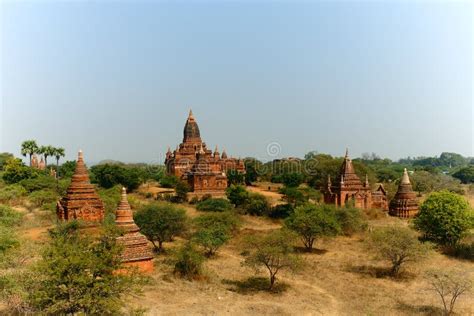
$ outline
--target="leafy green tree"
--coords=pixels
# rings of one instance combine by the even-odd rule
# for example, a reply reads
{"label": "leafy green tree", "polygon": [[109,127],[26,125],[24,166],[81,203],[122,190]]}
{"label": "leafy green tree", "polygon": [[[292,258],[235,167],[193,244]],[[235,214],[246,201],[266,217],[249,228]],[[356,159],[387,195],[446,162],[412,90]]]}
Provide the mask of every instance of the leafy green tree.
{"label": "leafy green tree", "polygon": [[134,167],[127,167],[117,164],[110,164],[106,164],[96,165],[90,169],[91,173],[91,181],[98,184],[104,188],[110,188],[114,186],[119,184],[126,187],[130,191],[137,189],[144,180],[141,169]]}
{"label": "leafy green tree", "polygon": [[347,236],[351,236],[352,234],[366,230],[368,226],[367,222],[364,217],[363,213],[358,209],[354,207],[350,207],[346,207],[338,208],[334,208],[335,214],[338,222],[341,228],[342,233]]}
{"label": "leafy green tree", "polygon": [[198,252],[192,242],[188,242],[181,246],[175,254],[174,265],[174,273],[186,279],[191,280],[198,276],[202,273],[202,266],[204,262],[204,258],[202,254]]}
{"label": "leafy green tree", "polygon": [[45,146],[40,146],[38,152],[44,156],[45,165],[47,166],[47,158],[55,155],[56,151],[56,150],[53,146],[49,145]]}
{"label": "leafy green tree", "polygon": [[389,261],[392,264],[390,272],[391,276],[397,276],[404,265],[410,262],[416,262],[421,260],[426,257],[430,248],[429,245],[421,243],[418,239],[417,234],[412,230],[408,228],[394,226],[392,227],[380,228],[373,231],[370,235],[368,243],[369,248],[381,259]]}
{"label": "leafy green tree", "polygon": [[8,160],[4,166],[4,171],[2,177],[5,182],[9,184],[17,183],[24,179],[35,178],[38,174],[38,172],[29,167],[25,166],[21,160],[21,159],[15,158]]}
{"label": "leafy green tree", "polygon": [[13,159],[14,157],[14,155],[10,153],[4,152],[5,153],[0,153],[0,170],[2,170],[5,164],[9,159]]}
{"label": "leafy green tree", "polygon": [[99,238],[93,238],[86,234],[78,233],[78,226],[75,221],[50,231],[50,242],[42,254],[42,258],[37,264],[35,270],[37,277],[33,281],[29,289],[29,301],[40,313],[60,315],[116,315],[120,313],[124,303],[123,296],[133,290],[135,283],[134,278],[129,275],[116,273],[117,270],[122,268],[120,256],[121,249],[116,243],[115,237],[102,232]]}
{"label": "leafy green tree", "polygon": [[180,180],[176,185],[175,190],[176,195],[175,196],[174,202],[181,203],[186,202],[188,198],[188,193],[190,190],[188,183]]}
{"label": "leafy green tree", "polygon": [[286,173],[281,176],[282,183],[287,187],[290,188],[295,188],[302,184],[304,180],[304,175],[300,173],[292,172],[294,173]]}
{"label": "leafy green tree", "polygon": [[18,240],[17,236],[14,231],[14,230],[9,227],[4,226],[0,224],[0,255],[4,255],[8,250],[18,245]]}
{"label": "leafy green tree", "polygon": [[66,161],[59,167],[59,171],[58,176],[59,174],[64,178],[71,178],[75,171],[76,167],[76,161]]}
{"label": "leafy green tree", "polygon": [[186,211],[171,204],[165,203],[155,203],[143,207],[134,214],[135,223],[140,227],[140,231],[151,241],[154,246],[156,251],[163,251],[163,242],[171,241],[173,237],[183,234],[186,230],[187,226],[187,220]]}
{"label": "leafy green tree", "polygon": [[469,165],[471,166],[465,167],[463,168],[454,173],[453,174],[452,176],[458,179],[463,183],[466,184],[470,183],[474,183],[474,165]]}
{"label": "leafy green tree", "polygon": [[246,158],[244,161],[246,171],[245,176],[245,183],[246,185],[250,185],[254,182],[258,180],[259,172],[261,168],[262,164],[261,162],[254,158]]}
{"label": "leafy green tree", "polygon": [[473,215],[468,203],[462,196],[446,191],[431,193],[420,207],[420,211],[418,215],[414,220],[415,227],[423,233],[425,238],[440,244],[452,246],[456,245],[469,231],[473,226]]}
{"label": "leafy green tree", "polygon": [[321,205],[307,204],[302,206],[297,207],[294,211],[285,221],[285,226],[298,234],[301,238],[307,250],[310,252],[316,239],[323,236],[332,236],[338,234],[341,229],[339,224],[333,207],[328,205]]}
{"label": "leafy green tree", "polygon": [[303,191],[298,188],[294,187],[290,187],[284,186],[279,191],[283,196],[283,200],[284,200],[293,207],[293,208],[304,204],[308,202],[308,198],[303,192]]}
{"label": "leafy green tree", "polygon": [[225,213],[215,213],[207,214],[197,217],[194,221],[196,230],[193,236],[194,241],[205,249],[207,258],[214,255],[218,248],[225,244],[231,237],[233,229],[238,225],[235,216],[227,212]]}
{"label": "leafy green tree", "polygon": [[244,265],[254,268],[257,273],[262,267],[268,271],[269,275],[269,290],[272,290],[277,279],[276,277],[278,272],[284,269],[288,269],[294,271],[301,267],[301,261],[299,257],[294,254],[293,244],[295,240],[294,234],[286,230],[276,230],[261,236],[249,236],[246,240],[246,253],[248,253],[245,258]]}
{"label": "leafy green tree", "polygon": [[37,177],[24,179],[19,182],[28,192],[30,192],[47,189],[54,190],[56,186],[56,182],[54,178],[53,178],[48,175],[41,174],[37,176]]}
{"label": "leafy green tree", "polygon": [[234,184],[234,185],[238,184],[242,184],[245,183],[245,178],[244,174],[236,170],[232,169],[227,171],[227,177],[228,183],[229,185]]}
{"label": "leafy green tree", "polygon": [[240,206],[246,203],[249,197],[249,192],[243,186],[239,185],[231,185],[231,186],[227,188],[226,193],[227,197],[231,203],[235,205],[236,206]]}
{"label": "leafy green tree", "polygon": [[271,218],[278,218],[282,219],[286,218],[294,211],[294,207],[290,204],[279,204],[272,207],[268,215]]}
{"label": "leafy green tree", "polygon": [[175,188],[177,184],[180,180],[179,178],[173,175],[165,175],[160,179],[160,183],[161,187],[166,188]]}
{"label": "leafy green tree", "polygon": [[35,140],[25,140],[21,145],[21,153],[25,158],[28,154],[29,155],[30,165],[31,167],[32,159],[32,155],[36,153],[38,153],[39,148]]}
{"label": "leafy green tree", "polygon": [[256,193],[250,193],[244,205],[242,206],[243,210],[246,214],[258,216],[262,216],[268,214],[270,211],[271,207],[266,197],[260,194]]}
{"label": "leafy green tree", "polygon": [[210,198],[197,203],[196,208],[197,210],[202,211],[223,212],[231,210],[233,208],[231,203],[227,200],[222,198]]}

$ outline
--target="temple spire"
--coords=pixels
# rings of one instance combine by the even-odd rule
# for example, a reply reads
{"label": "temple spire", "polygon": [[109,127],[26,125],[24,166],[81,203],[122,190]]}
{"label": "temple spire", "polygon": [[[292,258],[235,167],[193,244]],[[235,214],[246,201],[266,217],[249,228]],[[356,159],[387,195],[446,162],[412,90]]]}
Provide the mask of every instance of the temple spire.
{"label": "temple spire", "polygon": [[404,168],[404,172],[401,180],[401,184],[411,184],[410,181],[407,170],[408,169]]}
{"label": "temple spire", "polygon": [[349,158],[348,147],[346,147],[345,158],[348,159]]}
{"label": "temple spire", "polygon": [[193,113],[191,108],[189,111],[188,118],[189,119],[194,119]]}

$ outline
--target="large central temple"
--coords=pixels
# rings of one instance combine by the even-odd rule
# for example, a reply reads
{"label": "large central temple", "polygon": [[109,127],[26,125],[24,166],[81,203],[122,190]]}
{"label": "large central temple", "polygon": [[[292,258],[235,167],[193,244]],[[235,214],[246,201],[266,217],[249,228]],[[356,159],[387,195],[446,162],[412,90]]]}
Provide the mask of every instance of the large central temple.
{"label": "large central temple", "polygon": [[165,164],[168,174],[177,176],[189,184],[190,188],[194,195],[201,196],[205,194],[209,194],[215,196],[223,195],[227,186],[227,177],[226,175],[229,170],[235,170],[241,173],[245,173],[244,160],[228,157],[226,152],[219,153],[217,147],[213,151],[208,149],[206,143],[202,141],[198,125],[191,110],[184,126],[183,137],[183,141],[172,153],[169,148],[166,154]]}

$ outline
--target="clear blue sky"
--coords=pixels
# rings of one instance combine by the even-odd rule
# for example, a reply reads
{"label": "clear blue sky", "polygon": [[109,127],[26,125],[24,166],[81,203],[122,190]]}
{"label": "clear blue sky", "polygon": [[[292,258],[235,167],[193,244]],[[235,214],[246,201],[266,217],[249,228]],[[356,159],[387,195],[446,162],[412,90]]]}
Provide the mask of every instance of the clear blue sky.
{"label": "clear blue sky", "polygon": [[468,2],[355,1],[301,2],[170,2],[148,1],[59,2],[1,2],[1,127],[0,150],[18,154],[21,141],[32,138],[43,144],[61,145],[67,149],[67,159],[73,159],[78,149],[84,150],[87,161],[96,162],[105,159],[114,159],[130,162],[160,162],[168,145],[173,148],[180,142],[188,109],[192,108],[204,139],[212,149],[216,144],[234,156],[253,156],[267,161],[267,145],[275,141],[282,147],[279,156],[302,156],[311,149],[340,156],[348,146],[353,157],[368,151],[394,159],[407,156],[438,155],[444,150],[473,156],[473,5]]}

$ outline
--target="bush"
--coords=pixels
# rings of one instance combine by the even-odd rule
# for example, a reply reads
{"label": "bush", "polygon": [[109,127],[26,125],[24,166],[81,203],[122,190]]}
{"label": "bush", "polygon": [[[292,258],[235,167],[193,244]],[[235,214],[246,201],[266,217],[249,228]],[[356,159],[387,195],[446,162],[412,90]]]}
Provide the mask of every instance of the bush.
{"label": "bush", "polygon": [[295,239],[294,234],[284,230],[276,230],[261,236],[251,236],[246,239],[246,253],[248,253],[245,259],[244,264],[255,269],[257,273],[261,267],[266,268],[269,274],[269,290],[272,289],[276,281],[276,274],[282,269],[289,269],[293,271],[299,269],[301,261],[298,256],[293,254],[293,243]]}
{"label": "bush", "polygon": [[444,245],[454,245],[466,235],[473,226],[473,216],[468,203],[462,196],[446,191],[442,191],[430,194],[420,207],[420,212],[414,220],[415,227],[423,233],[425,239]]}
{"label": "bush", "polygon": [[160,180],[159,182],[161,187],[166,188],[175,188],[177,183],[181,180],[177,177],[173,175],[164,175]]}
{"label": "bush", "polygon": [[454,175],[451,175],[455,178],[459,179],[462,183],[466,184],[470,183],[474,183],[474,165],[469,165],[471,166],[465,167],[463,168],[452,174]]}
{"label": "bush", "polygon": [[336,217],[341,229],[342,234],[346,236],[350,236],[355,233],[367,230],[368,225],[362,213],[359,209],[355,208],[347,207],[342,208],[336,208],[335,211]]}
{"label": "bush", "polygon": [[325,236],[332,236],[338,234],[341,230],[338,220],[335,213],[335,209],[334,206],[307,204],[296,208],[292,214],[285,220],[285,226],[298,234],[301,238],[307,250],[311,251],[314,243],[317,238]]}
{"label": "bush", "polygon": [[120,201],[121,197],[121,192],[122,188],[119,184],[113,187],[108,189],[99,188],[98,193],[100,197],[104,204],[106,214],[115,214],[115,212]]}
{"label": "bush", "polygon": [[228,228],[231,232],[235,232],[239,227],[241,223],[239,218],[234,213],[229,211],[229,212],[214,213],[210,213],[202,215],[198,217],[194,220],[197,227],[203,228],[207,226],[219,225],[223,225]]}
{"label": "bush", "polygon": [[210,226],[199,225],[199,221],[197,225],[197,230],[194,234],[192,238],[196,243],[204,248],[206,257],[209,257],[215,254],[215,252],[231,238],[230,228],[220,223],[216,223]]}
{"label": "bush", "polygon": [[196,205],[196,209],[200,211],[204,211],[221,212],[228,211],[232,209],[232,205],[228,200],[221,198],[212,198],[200,202]]}
{"label": "bush", "polygon": [[18,241],[17,237],[15,233],[11,228],[0,225],[0,254],[2,255],[8,250],[11,248],[15,247],[18,243]]}
{"label": "bush", "polygon": [[368,247],[375,253],[378,258],[389,261],[392,264],[390,272],[391,276],[397,276],[402,266],[409,262],[416,262],[426,257],[430,246],[420,243],[415,232],[408,228],[395,226],[393,227],[381,228],[377,229],[372,232],[368,241]]}
{"label": "bush", "polygon": [[151,241],[154,246],[156,251],[161,251],[163,248],[163,242],[171,241],[173,237],[185,233],[187,226],[187,220],[186,211],[171,204],[165,203],[156,203],[145,206],[134,214],[134,218],[137,225],[140,227],[140,231]]}
{"label": "bush", "polygon": [[25,179],[19,182],[28,192],[30,192],[42,190],[56,190],[56,181],[53,177],[45,175],[39,175],[38,177],[29,179]]}
{"label": "bush", "polygon": [[55,191],[49,190],[42,190],[38,191],[35,191],[31,193],[30,192],[29,199],[35,207],[44,207],[42,206],[49,203],[55,203],[58,199],[59,197]]}
{"label": "bush", "polygon": [[232,169],[227,171],[227,176],[228,184],[235,185],[240,184],[244,184],[245,182],[245,175],[242,173],[234,169]]}
{"label": "bush", "polygon": [[190,187],[189,186],[186,182],[182,181],[178,181],[175,188],[176,195],[174,197],[172,201],[176,203],[182,203],[187,201],[188,192],[190,191]]}
{"label": "bush", "polygon": [[258,216],[262,216],[268,214],[270,211],[270,205],[265,196],[262,195],[257,193],[251,193],[248,198],[246,202],[242,207],[243,209],[245,214],[253,215]]}
{"label": "bush", "polygon": [[174,273],[184,278],[191,280],[198,276],[202,273],[202,266],[204,261],[204,257],[196,250],[192,243],[188,242],[177,251],[175,255],[174,269]]}
{"label": "bush", "polygon": [[90,169],[91,173],[91,181],[94,183],[98,183],[101,187],[106,188],[110,188],[117,185],[125,186],[129,192],[130,192],[138,188],[140,184],[144,182],[146,177],[145,172],[143,169],[135,167],[126,167],[121,165],[115,164],[103,164],[94,166]]}
{"label": "bush", "polygon": [[292,205],[288,204],[280,204],[271,208],[269,215],[270,218],[286,218],[292,214],[294,210],[294,208]]}
{"label": "bush", "polygon": [[3,168],[4,171],[2,177],[6,184],[12,184],[17,183],[22,180],[32,178],[38,176],[38,172],[37,170],[24,165],[21,159],[13,158],[7,160]]}
{"label": "bush", "polygon": [[227,187],[226,193],[228,200],[237,207],[242,205],[246,203],[249,197],[249,192],[243,186],[239,185],[231,185],[228,189]]}
{"label": "bush", "polygon": [[4,205],[0,205],[0,225],[11,227],[12,226],[20,224],[21,221],[23,216],[21,213],[15,210],[8,206]]}
{"label": "bush", "polygon": [[27,195],[27,191],[21,185],[17,184],[13,184],[4,187],[0,189],[0,203],[11,205],[14,205],[19,203],[22,199],[24,197]]}
{"label": "bush", "polygon": [[281,176],[281,180],[283,184],[287,187],[297,188],[301,183],[302,184],[304,180],[304,175],[300,173],[286,173]]}

